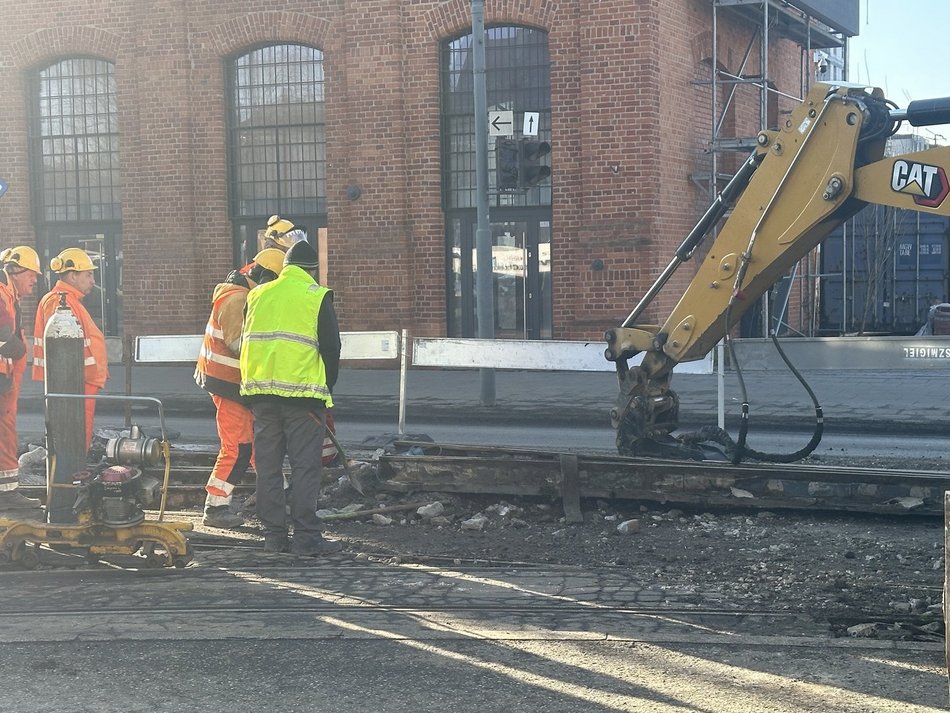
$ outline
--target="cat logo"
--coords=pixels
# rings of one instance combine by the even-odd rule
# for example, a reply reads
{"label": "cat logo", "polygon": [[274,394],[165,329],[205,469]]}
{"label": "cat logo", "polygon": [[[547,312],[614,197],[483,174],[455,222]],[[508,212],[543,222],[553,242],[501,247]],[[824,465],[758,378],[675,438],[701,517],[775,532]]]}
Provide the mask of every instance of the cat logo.
{"label": "cat logo", "polygon": [[891,183],[892,190],[896,192],[910,194],[917,205],[932,208],[939,207],[950,192],[950,184],[947,179],[947,175],[942,167],[898,159],[893,163]]}

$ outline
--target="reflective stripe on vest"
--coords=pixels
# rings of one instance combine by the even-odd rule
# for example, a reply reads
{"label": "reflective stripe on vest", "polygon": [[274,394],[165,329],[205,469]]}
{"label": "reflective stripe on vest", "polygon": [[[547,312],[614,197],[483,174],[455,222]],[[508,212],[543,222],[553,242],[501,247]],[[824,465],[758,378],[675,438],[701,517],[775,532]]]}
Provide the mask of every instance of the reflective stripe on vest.
{"label": "reflective stripe on vest", "polygon": [[[0,308],[7,312],[15,324],[17,323],[17,312],[19,308],[18,302],[10,286],[0,281]],[[13,374],[14,370],[14,360],[4,357],[0,359],[0,375],[9,376]],[[20,338],[24,339],[25,336],[21,329]]]}
{"label": "reflective stripe on vest", "polygon": [[255,288],[248,295],[240,362],[242,395],[273,395],[285,397],[319,398],[332,407],[332,399],[326,383],[325,365],[319,351],[317,324],[319,312],[323,301],[330,292],[327,288],[319,285],[301,268],[291,265],[283,270],[278,279]]}
{"label": "reflective stripe on vest", "polygon": [[238,298],[247,294],[247,290],[235,289],[224,292],[212,304],[212,310],[205,331],[196,366],[196,371],[206,376],[236,385],[240,383],[240,363],[224,340],[224,334],[219,321],[220,310],[225,300]]}

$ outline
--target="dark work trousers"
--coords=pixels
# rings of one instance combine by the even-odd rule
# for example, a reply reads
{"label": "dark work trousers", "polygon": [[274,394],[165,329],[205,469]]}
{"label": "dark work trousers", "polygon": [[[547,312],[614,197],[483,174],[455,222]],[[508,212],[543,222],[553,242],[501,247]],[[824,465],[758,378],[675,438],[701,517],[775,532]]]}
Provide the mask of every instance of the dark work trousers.
{"label": "dark work trousers", "polygon": [[322,523],[316,514],[317,505],[322,475],[322,451],[325,428],[324,410],[317,399],[274,398],[260,400],[251,404],[254,420],[254,448],[257,477],[256,504],[257,514],[267,535],[288,534],[286,507],[288,497],[284,490],[283,467],[284,455],[288,456],[291,469],[291,488],[289,492],[290,518],[293,526],[295,544],[306,547],[322,539]]}

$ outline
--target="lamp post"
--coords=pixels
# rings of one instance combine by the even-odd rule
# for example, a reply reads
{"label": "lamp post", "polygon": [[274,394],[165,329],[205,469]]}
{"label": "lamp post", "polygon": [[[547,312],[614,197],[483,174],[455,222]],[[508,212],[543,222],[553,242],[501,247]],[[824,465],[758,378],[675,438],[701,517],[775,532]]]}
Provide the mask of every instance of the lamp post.
{"label": "lamp post", "polygon": [[[480,339],[494,339],[494,311],[492,285],[493,267],[488,198],[488,154],[487,143],[488,133],[484,0],[472,0],[473,76],[476,171],[477,224],[475,236],[477,273],[476,280],[476,301],[477,335]],[[482,368],[480,372],[481,380],[481,404],[487,406],[493,406],[495,402],[495,370]]]}

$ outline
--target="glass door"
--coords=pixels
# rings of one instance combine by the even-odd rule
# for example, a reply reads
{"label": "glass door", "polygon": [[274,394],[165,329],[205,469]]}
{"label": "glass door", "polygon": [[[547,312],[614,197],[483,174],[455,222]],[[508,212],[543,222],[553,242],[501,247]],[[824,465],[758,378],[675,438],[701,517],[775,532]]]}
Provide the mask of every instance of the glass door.
{"label": "glass door", "polygon": [[[491,223],[492,241],[492,285],[494,308],[494,332],[496,338],[527,339],[526,321],[527,279],[527,224],[523,221]],[[478,265],[475,250],[473,250],[472,261],[475,285],[477,285]],[[477,291],[476,293],[476,316],[477,314]]]}
{"label": "glass door", "polygon": [[[551,338],[550,221],[533,218],[523,219],[519,217],[508,220],[496,220],[491,223],[492,249],[492,291],[494,314],[495,338],[526,339]],[[453,217],[449,224],[447,260],[449,335],[472,337],[477,336],[477,273],[479,268],[475,243],[475,216],[471,214]]]}

